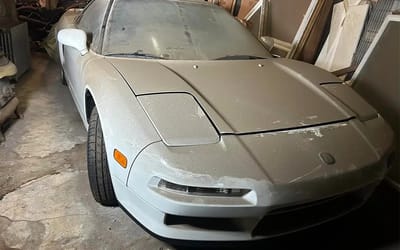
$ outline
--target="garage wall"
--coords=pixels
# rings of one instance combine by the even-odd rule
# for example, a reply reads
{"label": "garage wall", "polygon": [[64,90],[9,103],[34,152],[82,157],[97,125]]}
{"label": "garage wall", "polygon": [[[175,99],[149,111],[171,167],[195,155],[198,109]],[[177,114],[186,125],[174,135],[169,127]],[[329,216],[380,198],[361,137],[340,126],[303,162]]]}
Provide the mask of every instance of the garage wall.
{"label": "garage wall", "polygon": [[395,158],[393,162],[393,168],[389,176],[400,186],[400,97],[400,72],[399,68],[400,62],[400,16],[392,16],[394,20],[388,23],[387,27],[380,37],[367,53],[365,58],[361,64],[359,69],[354,76],[354,89],[379,111],[382,116],[389,122],[396,134],[396,141],[397,145]]}

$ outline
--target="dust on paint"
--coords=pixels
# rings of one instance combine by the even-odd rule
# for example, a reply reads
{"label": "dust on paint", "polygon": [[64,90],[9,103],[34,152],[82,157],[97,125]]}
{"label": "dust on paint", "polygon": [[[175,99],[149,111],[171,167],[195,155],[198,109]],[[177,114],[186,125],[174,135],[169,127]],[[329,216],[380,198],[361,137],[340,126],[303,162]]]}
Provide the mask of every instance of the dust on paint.
{"label": "dust on paint", "polygon": [[[321,126],[305,128],[289,130],[267,133],[269,132],[267,132],[263,134],[274,135],[287,134],[291,135],[306,134],[310,133],[314,135],[316,137],[322,138],[324,136],[322,132],[324,131],[338,128],[348,126],[348,123],[336,123],[338,124],[333,124]],[[308,140],[312,141],[311,139]]]}

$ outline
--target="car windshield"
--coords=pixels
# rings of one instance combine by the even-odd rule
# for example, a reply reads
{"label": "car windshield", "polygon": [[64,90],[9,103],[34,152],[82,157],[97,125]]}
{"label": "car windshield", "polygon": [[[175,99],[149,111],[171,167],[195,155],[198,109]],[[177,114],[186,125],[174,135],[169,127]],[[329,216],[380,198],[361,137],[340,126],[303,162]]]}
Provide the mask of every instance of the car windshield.
{"label": "car windshield", "polygon": [[107,24],[103,46],[103,54],[116,56],[182,60],[230,60],[266,58],[271,56],[258,40],[242,25],[223,9],[217,6],[198,2],[163,0],[120,0],[115,2]]}

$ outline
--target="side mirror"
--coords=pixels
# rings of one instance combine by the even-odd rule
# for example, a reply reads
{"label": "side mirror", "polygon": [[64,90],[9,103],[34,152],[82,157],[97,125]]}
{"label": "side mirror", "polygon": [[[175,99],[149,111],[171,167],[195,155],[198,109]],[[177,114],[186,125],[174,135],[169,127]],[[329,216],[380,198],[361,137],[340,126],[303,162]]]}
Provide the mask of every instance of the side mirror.
{"label": "side mirror", "polygon": [[82,30],[78,29],[64,29],[60,31],[59,30],[57,37],[58,42],[64,45],[72,47],[78,50],[82,56],[88,53],[87,44],[87,37],[86,33]]}

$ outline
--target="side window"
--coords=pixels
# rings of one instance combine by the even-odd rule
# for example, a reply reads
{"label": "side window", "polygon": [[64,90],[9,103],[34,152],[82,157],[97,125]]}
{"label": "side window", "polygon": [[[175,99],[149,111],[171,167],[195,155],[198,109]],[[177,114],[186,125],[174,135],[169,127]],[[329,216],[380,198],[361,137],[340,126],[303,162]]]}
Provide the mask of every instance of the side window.
{"label": "side window", "polygon": [[77,23],[78,28],[84,30],[88,35],[88,39],[91,43],[91,49],[97,52],[100,52],[101,40],[100,42],[101,36],[102,27],[109,4],[109,0],[93,0],[89,5],[83,12],[78,24]]}

